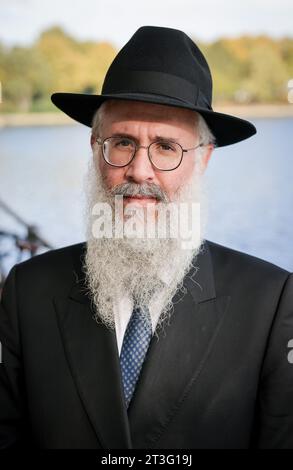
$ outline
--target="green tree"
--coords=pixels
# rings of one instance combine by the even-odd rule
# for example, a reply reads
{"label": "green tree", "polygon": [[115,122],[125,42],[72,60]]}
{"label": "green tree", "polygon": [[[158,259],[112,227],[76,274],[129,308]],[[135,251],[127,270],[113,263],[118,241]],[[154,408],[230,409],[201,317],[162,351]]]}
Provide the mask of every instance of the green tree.
{"label": "green tree", "polygon": [[[79,41],[57,26],[43,32],[32,47],[19,47],[7,48],[0,44],[0,78],[2,85],[3,102],[1,106],[1,111],[19,111],[56,110],[49,99],[52,93],[58,91],[85,93],[100,93],[105,74],[117,51],[111,44],[88,41]],[[211,69],[214,85],[213,102],[287,102],[287,84],[289,79],[293,77],[293,39],[288,37],[279,40],[275,40],[266,36],[245,36],[235,38],[221,38],[213,42],[205,43],[195,40],[206,57]]]}
{"label": "green tree", "polygon": [[275,102],[286,100],[287,90],[286,91],[288,76],[285,64],[282,59],[277,47],[272,47],[272,45],[266,42],[257,44],[251,51],[249,62],[250,67],[249,76],[243,80],[243,86],[248,90],[252,97],[252,100],[256,102]]}

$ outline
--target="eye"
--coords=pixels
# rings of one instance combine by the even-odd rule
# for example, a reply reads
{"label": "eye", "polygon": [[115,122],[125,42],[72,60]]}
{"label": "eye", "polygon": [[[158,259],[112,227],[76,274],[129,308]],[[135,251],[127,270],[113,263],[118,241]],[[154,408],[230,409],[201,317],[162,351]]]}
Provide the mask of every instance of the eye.
{"label": "eye", "polygon": [[133,144],[131,140],[126,138],[117,138],[115,145],[115,146],[120,147],[125,147],[123,148],[132,147],[133,145]]}
{"label": "eye", "polygon": [[176,151],[175,146],[170,142],[158,142],[157,144],[157,148],[161,151],[171,153],[175,151]]}

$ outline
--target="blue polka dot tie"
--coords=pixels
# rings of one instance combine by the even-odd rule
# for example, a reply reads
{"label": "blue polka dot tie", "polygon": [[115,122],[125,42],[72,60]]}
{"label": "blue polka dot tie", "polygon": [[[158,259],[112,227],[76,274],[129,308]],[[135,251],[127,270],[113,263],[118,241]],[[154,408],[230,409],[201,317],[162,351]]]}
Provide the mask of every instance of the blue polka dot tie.
{"label": "blue polka dot tie", "polygon": [[147,319],[142,313],[140,307],[136,306],[133,311],[125,332],[120,356],[120,360],[126,405],[128,407],[137,383],[145,357],[152,335],[152,329],[151,320],[148,308],[143,308],[147,314]]}

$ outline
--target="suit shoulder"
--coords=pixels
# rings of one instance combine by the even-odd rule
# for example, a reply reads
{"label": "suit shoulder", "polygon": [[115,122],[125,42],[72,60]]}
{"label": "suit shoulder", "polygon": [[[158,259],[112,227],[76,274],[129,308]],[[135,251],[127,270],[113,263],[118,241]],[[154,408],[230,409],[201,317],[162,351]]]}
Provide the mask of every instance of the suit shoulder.
{"label": "suit shoulder", "polygon": [[210,251],[214,269],[218,271],[219,274],[225,271],[235,275],[236,273],[241,276],[241,274],[254,277],[261,279],[266,279],[277,280],[285,282],[290,275],[290,272],[270,262],[263,259],[235,249],[207,240],[207,244]]}
{"label": "suit shoulder", "polygon": [[17,264],[18,275],[22,278],[34,279],[40,281],[42,277],[47,281],[52,278],[57,279],[69,277],[75,270],[80,271],[81,257],[86,245],[85,241],[80,243],[71,245],[56,249],[50,250],[44,253],[35,256],[27,260]]}

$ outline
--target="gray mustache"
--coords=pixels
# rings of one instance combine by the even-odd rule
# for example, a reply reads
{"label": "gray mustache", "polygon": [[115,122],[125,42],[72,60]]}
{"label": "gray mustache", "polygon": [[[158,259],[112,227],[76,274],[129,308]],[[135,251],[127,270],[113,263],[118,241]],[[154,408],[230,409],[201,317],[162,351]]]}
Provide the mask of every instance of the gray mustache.
{"label": "gray mustache", "polygon": [[138,195],[145,197],[154,197],[159,201],[167,203],[169,199],[166,193],[158,186],[152,183],[145,183],[141,184],[131,183],[122,183],[122,184],[115,186],[110,192],[113,196],[117,195],[121,195],[125,197],[137,196]]}

